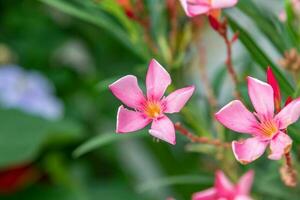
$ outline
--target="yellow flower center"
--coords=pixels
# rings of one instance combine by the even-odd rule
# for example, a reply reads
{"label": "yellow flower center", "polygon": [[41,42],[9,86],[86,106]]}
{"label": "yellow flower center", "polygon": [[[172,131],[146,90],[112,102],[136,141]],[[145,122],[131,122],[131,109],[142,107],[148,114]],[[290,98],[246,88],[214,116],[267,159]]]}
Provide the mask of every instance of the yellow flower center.
{"label": "yellow flower center", "polygon": [[276,123],[272,120],[265,120],[267,121],[263,121],[260,126],[260,129],[265,136],[270,137],[271,137],[278,132],[278,127]]}
{"label": "yellow flower center", "polygon": [[160,115],[162,110],[161,107],[160,103],[158,102],[148,101],[146,105],[145,104],[145,108],[144,111],[146,115],[150,118],[156,118]]}

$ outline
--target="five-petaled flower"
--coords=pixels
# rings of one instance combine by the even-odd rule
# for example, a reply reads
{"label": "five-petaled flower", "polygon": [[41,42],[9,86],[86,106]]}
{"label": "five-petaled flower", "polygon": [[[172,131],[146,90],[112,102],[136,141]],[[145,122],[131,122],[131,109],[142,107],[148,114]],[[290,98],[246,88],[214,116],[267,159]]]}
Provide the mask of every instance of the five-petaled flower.
{"label": "five-petaled flower", "polygon": [[164,113],[175,113],[180,111],[193,94],[195,88],[192,86],[186,87],[175,91],[166,97],[163,97],[165,91],[171,83],[171,79],[168,73],[156,60],[152,59],[149,66],[146,78],[147,95],[145,97],[138,85],[137,78],[132,75],[128,75],[118,80],[109,86],[109,87],[113,94],[127,106],[134,110],[129,110],[121,106],[118,108],[116,131],[118,133],[126,133],[136,131],[143,128],[152,122],[151,128],[149,132],[151,135],[174,145],[176,142],[174,125],[171,121]]}
{"label": "five-petaled flower", "polygon": [[220,14],[220,10],[224,8],[232,7],[237,4],[238,0],[180,0],[181,3],[184,10],[187,15],[187,16],[192,17],[203,14],[211,15],[215,17],[217,19]]}
{"label": "five-petaled flower", "polygon": [[[278,106],[280,97],[279,89],[275,83],[277,79],[269,77],[272,75],[270,69],[268,75],[269,84],[248,76],[248,93],[256,112],[252,113],[244,106],[242,102],[238,100],[234,100],[224,107],[217,113],[215,115],[217,120],[226,127],[234,131],[252,135],[252,137],[245,140],[232,142],[232,146],[234,154],[237,160],[243,164],[246,164],[255,160],[263,154],[267,146],[270,145],[271,152],[268,158],[274,160],[279,160],[284,154],[289,152],[292,144],[292,140],[287,134],[286,130],[288,126],[297,121],[300,115],[300,98],[294,100],[280,110]],[[275,105],[278,113],[273,114]]]}
{"label": "five-petaled flower", "polygon": [[240,178],[239,182],[235,185],[232,184],[225,175],[222,171],[217,171],[215,176],[215,180],[214,187],[211,188],[200,192],[194,193],[192,197],[192,200],[252,200],[252,199],[249,195],[251,187],[253,182],[254,172],[250,170]]}

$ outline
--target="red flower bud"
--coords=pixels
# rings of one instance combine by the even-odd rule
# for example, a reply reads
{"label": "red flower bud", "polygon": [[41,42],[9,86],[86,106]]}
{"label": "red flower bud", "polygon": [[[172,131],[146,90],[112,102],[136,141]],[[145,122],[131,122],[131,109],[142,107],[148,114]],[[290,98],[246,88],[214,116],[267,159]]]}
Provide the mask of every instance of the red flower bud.
{"label": "red flower bud", "polygon": [[284,107],[286,106],[293,101],[293,98],[290,96],[288,96],[288,98],[286,100]]}
{"label": "red flower bud", "polygon": [[276,112],[279,112],[281,109],[281,94],[279,85],[273,72],[270,66],[267,69],[267,81],[271,86],[273,88],[274,94],[274,101]]}
{"label": "red flower bud", "polygon": [[219,19],[217,19],[211,15],[209,15],[208,18],[211,26],[214,30],[218,31],[220,29],[221,25],[219,21],[217,20]]}

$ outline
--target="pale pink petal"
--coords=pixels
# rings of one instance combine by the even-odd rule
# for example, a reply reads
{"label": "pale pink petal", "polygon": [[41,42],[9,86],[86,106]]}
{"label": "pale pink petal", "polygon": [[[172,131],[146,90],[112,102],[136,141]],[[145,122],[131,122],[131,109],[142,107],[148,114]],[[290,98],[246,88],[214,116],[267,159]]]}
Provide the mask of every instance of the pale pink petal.
{"label": "pale pink petal", "polygon": [[281,159],[282,156],[290,150],[292,143],[292,141],[290,137],[286,134],[282,132],[279,132],[271,141],[270,146],[271,152],[268,158],[273,160],[277,160]]}
{"label": "pale pink petal", "polygon": [[148,99],[150,99],[159,100],[163,95],[165,91],[170,84],[171,83],[171,79],[169,73],[154,59],[152,59],[149,65],[149,66],[146,79],[147,95]]}
{"label": "pale pink petal", "polygon": [[176,144],[176,140],[175,129],[173,124],[169,118],[165,116],[161,117],[163,118],[155,119],[153,122],[150,130],[149,131],[150,134],[155,137],[162,140],[174,145]]}
{"label": "pale pink petal", "polygon": [[254,175],[254,171],[252,170],[250,170],[241,177],[237,185],[237,189],[239,194],[243,195],[247,195],[249,194],[253,183]]}
{"label": "pale pink petal", "polygon": [[141,129],[148,125],[151,121],[151,120],[146,117],[141,113],[136,111],[132,111],[127,109],[122,106],[120,106],[118,110],[117,119],[117,123],[116,132],[119,133],[126,133],[136,131]]}
{"label": "pale pink petal", "polygon": [[223,172],[219,170],[219,171],[216,172],[215,181],[215,186],[214,186],[217,191],[218,196],[223,197],[230,196],[234,190],[234,186],[232,184]]}
{"label": "pale pink petal", "polygon": [[255,160],[261,156],[264,152],[268,144],[268,142],[266,141],[262,141],[255,137],[254,137],[241,141],[233,141],[232,143],[232,147],[235,158],[241,163],[243,164],[247,164]]}
{"label": "pale pink petal", "polygon": [[180,0],[182,6],[185,12],[189,17],[193,17],[197,15],[204,14],[208,12],[209,12],[210,8],[210,4],[208,0]]}
{"label": "pale pink petal", "polygon": [[253,134],[257,133],[256,132],[257,121],[254,115],[249,111],[247,109],[243,104],[242,102],[238,100],[234,100],[225,106],[218,112],[215,115],[216,119],[226,127],[237,132],[244,133]]}
{"label": "pale pink petal", "polygon": [[179,89],[173,92],[169,95],[167,96],[165,100],[166,104],[166,108],[164,112],[168,113],[172,113],[179,112],[184,106],[188,100],[189,100],[193,93],[195,89],[196,88],[194,86],[186,87],[186,88]]}
{"label": "pale pink petal", "polygon": [[134,108],[139,108],[141,105],[145,100],[143,93],[139,87],[138,84],[136,76],[128,75],[118,80],[109,86],[110,89],[113,94],[126,105],[129,107]]}
{"label": "pale pink petal", "polygon": [[211,0],[211,6],[214,10],[215,9],[227,8],[235,6],[237,4],[238,0]]}
{"label": "pale pink petal", "polygon": [[235,196],[233,200],[253,200],[250,196],[244,195],[237,195],[239,196]]}
{"label": "pale pink petal", "polygon": [[200,192],[194,193],[192,197],[192,200],[215,200],[216,198],[216,190],[213,188],[211,188]]}
{"label": "pale pink petal", "polygon": [[248,90],[249,96],[254,107],[257,113],[261,116],[273,117],[274,113],[274,93],[272,87],[268,84],[266,83],[251,77],[248,77]]}
{"label": "pale pink petal", "polygon": [[281,129],[286,129],[288,126],[297,121],[300,115],[300,98],[296,99],[291,102],[280,111],[275,117],[275,119],[279,121],[280,130]]}
{"label": "pale pink petal", "polygon": [[195,4],[193,5],[188,5],[187,10],[187,15],[192,17],[195,16],[203,14],[207,14],[210,10],[210,5],[200,4]]}

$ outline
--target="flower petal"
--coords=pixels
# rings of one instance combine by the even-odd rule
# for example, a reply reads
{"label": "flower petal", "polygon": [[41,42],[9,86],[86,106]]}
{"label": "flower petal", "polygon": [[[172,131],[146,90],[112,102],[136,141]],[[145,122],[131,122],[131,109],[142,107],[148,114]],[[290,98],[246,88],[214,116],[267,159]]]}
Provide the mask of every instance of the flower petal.
{"label": "flower petal", "polygon": [[163,95],[165,91],[170,84],[171,83],[171,79],[169,73],[154,59],[152,59],[149,65],[149,66],[146,79],[147,95],[148,99],[150,99],[159,100]]}
{"label": "flower petal", "polygon": [[211,188],[200,192],[194,193],[192,197],[192,200],[215,200],[216,198],[216,192],[215,188]]}
{"label": "flower petal", "polygon": [[254,176],[254,171],[252,170],[250,170],[242,176],[239,181],[237,185],[237,189],[239,194],[244,195],[248,195],[250,192],[253,182]]}
{"label": "flower petal", "polygon": [[214,186],[217,191],[218,196],[225,197],[230,196],[234,189],[234,187],[230,181],[222,171],[218,170],[216,173],[215,180],[215,186]]}
{"label": "flower petal", "polygon": [[281,159],[282,155],[286,153],[290,150],[292,143],[292,141],[290,137],[286,134],[282,132],[279,132],[271,141],[270,145],[271,153],[268,157],[268,158],[273,160],[277,160]]}
{"label": "flower petal", "polygon": [[139,87],[138,84],[136,76],[128,75],[118,80],[109,86],[109,88],[114,95],[126,105],[129,107],[134,108],[139,108],[141,105],[145,100],[143,93]]}
{"label": "flower petal", "polygon": [[300,115],[300,98],[296,99],[291,102],[280,111],[275,117],[275,119],[279,121],[280,130],[281,129],[285,129],[290,125],[297,121]]}
{"label": "flower petal", "polygon": [[132,111],[127,109],[122,106],[120,106],[118,110],[117,119],[116,133],[126,133],[136,131],[143,128],[148,125],[151,121],[151,120],[146,117],[141,113],[136,111]]}
{"label": "flower petal", "polygon": [[165,116],[162,117],[153,121],[151,128],[149,131],[149,133],[153,136],[169,143],[174,145],[176,144],[176,140],[175,129],[173,124],[169,118]]}
{"label": "flower petal", "polygon": [[213,9],[226,8],[232,7],[237,4],[238,0],[211,0],[211,6]]}
{"label": "flower petal", "polygon": [[243,164],[247,164],[255,160],[261,156],[264,152],[268,144],[268,142],[266,141],[262,141],[255,137],[254,137],[241,141],[233,141],[232,143],[232,147],[235,158],[241,163]]}
{"label": "flower petal", "polygon": [[180,111],[184,106],[188,100],[189,100],[193,93],[195,89],[195,87],[194,86],[190,86],[185,88],[179,89],[177,90],[168,95],[165,100],[166,104],[166,108],[165,112],[168,113],[175,113]]}
{"label": "flower petal", "polygon": [[234,197],[234,200],[253,200],[250,196],[244,195],[238,195]]}
{"label": "flower petal", "polygon": [[204,14],[208,12],[209,12],[210,8],[210,4],[208,0],[180,0],[182,6],[187,16],[192,17],[196,16],[197,15]]}
{"label": "flower petal", "polygon": [[238,100],[234,100],[225,106],[218,112],[215,115],[216,119],[226,127],[237,132],[244,133],[252,134],[256,133],[256,129],[255,128],[257,125],[257,121],[254,115],[249,111],[247,109],[243,104],[242,102]]}
{"label": "flower petal", "polygon": [[248,77],[248,90],[249,96],[254,107],[259,116],[273,117],[274,113],[274,94],[272,87],[268,84],[266,83],[251,77]]}

